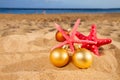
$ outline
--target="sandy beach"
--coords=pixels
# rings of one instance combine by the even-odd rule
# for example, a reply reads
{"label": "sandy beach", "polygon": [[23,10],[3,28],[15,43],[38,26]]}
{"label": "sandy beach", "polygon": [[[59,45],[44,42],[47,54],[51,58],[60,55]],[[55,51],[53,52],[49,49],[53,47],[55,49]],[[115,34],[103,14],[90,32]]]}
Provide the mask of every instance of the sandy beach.
{"label": "sandy beach", "polygon": [[[24,14],[20,15],[18,14],[0,14],[0,80],[120,80],[120,28],[120,13],[110,13],[108,14],[27,14],[29,15]],[[62,68],[58,68],[52,65],[49,60],[50,49],[58,43],[55,39],[55,34],[57,30],[55,28],[54,24],[57,23],[63,27],[65,29],[71,29],[75,22],[79,17],[81,20],[78,31],[86,35],[88,35],[90,30],[90,26],[93,24],[97,24],[97,37],[100,38],[110,38],[113,40],[112,43],[101,47],[101,51],[100,49],[102,55],[100,57],[94,56],[94,60],[92,65],[90,68],[86,69],[80,69],[76,67],[71,63],[70,63],[66,66]]]}

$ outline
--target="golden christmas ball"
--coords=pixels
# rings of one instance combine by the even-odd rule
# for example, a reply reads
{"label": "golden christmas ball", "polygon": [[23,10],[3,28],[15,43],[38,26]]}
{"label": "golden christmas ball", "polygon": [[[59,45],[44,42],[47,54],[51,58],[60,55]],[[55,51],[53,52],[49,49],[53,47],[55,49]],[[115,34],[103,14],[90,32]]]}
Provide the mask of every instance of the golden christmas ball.
{"label": "golden christmas ball", "polygon": [[[55,36],[57,41],[62,42],[66,40],[62,34],[61,32],[57,31]],[[69,32],[66,30],[64,30],[67,35],[69,35]]]}
{"label": "golden christmas ball", "polygon": [[66,52],[68,51],[62,48],[58,48],[54,49],[52,52],[51,50],[50,56],[50,60],[52,64],[58,67],[62,67],[66,65],[69,61],[69,54]]}
{"label": "golden christmas ball", "polygon": [[73,64],[79,68],[86,69],[84,68],[88,68],[92,65],[93,59],[92,55],[90,51],[84,48],[79,48],[81,49],[77,49],[74,53],[72,57]]}

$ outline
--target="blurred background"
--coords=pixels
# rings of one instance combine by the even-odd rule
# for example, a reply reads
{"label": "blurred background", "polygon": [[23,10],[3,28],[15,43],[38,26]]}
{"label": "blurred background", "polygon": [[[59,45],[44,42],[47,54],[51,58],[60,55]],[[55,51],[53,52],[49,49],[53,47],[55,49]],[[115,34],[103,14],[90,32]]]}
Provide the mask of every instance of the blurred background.
{"label": "blurred background", "polygon": [[90,13],[107,13],[120,12],[120,0],[103,0],[105,1],[97,0],[0,0],[0,13],[13,13],[17,14],[22,13],[20,14],[24,13],[26,14],[37,13],[87,13],[85,12]]}

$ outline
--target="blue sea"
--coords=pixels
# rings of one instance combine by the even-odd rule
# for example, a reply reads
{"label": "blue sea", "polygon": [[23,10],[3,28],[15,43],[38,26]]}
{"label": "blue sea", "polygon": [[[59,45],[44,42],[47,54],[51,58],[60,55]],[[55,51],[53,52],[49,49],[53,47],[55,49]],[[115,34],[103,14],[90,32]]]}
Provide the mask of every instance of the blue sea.
{"label": "blue sea", "polygon": [[120,13],[120,8],[108,9],[59,9],[61,8],[57,9],[45,9],[31,8],[33,9],[29,8],[0,8],[0,13],[9,14],[42,14],[40,13],[47,14],[54,14],[69,13]]}

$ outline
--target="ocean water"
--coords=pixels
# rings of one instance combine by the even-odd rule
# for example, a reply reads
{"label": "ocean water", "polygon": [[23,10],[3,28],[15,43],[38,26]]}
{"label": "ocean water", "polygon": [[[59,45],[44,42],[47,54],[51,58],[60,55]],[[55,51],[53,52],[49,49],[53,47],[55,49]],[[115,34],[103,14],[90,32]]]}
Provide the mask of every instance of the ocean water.
{"label": "ocean water", "polygon": [[120,13],[120,8],[110,9],[39,9],[33,8],[35,9],[31,8],[33,9],[27,8],[0,8],[0,13],[9,14],[42,14],[40,13],[47,14],[54,14],[67,13]]}

